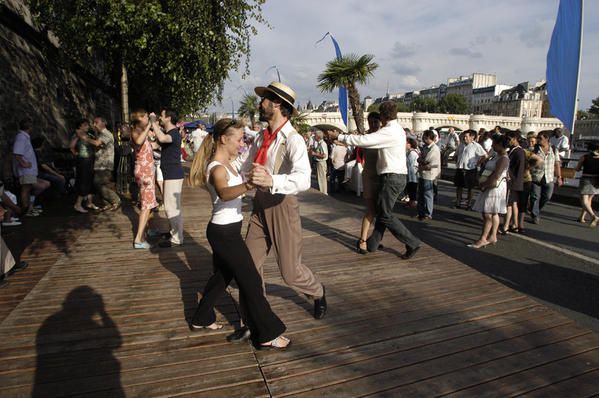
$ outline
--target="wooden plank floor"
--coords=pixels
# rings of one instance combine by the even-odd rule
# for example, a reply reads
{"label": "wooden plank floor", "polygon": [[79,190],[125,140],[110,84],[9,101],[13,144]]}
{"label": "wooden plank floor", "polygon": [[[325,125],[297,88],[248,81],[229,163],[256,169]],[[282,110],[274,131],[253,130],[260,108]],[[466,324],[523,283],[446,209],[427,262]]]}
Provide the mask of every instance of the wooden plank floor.
{"label": "wooden plank floor", "polygon": [[[323,321],[312,319],[312,304],[284,285],[272,257],[267,260],[265,275],[270,302],[286,324],[294,346],[287,352],[256,352],[249,344],[229,345],[224,339],[238,321],[235,287],[218,303],[218,317],[229,326],[220,331],[195,334],[189,332],[185,320],[194,309],[199,295],[211,272],[211,256],[204,232],[211,208],[205,191],[186,188],[183,195],[186,244],[180,249],[157,249],[147,252],[131,250],[132,223],[137,217],[129,206],[122,213],[68,218],[67,224],[49,216],[40,219],[54,235],[54,240],[40,232],[23,253],[32,266],[11,278],[12,284],[0,292],[0,397],[47,396],[180,396],[213,397],[296,396],[308,397],[417,396],[590,396],[599,393],[599,336],[531,299],[504,286],[428,246],[409,262],[398,259],[402,246],[389,235],[384,241],[385,250],[362,257],[352,250],[358,232],[360,215],[350,210],[347,205],[313,191],[301,195],[301,208],[304,231],[304,260],[326,285],[330,312]],[[165,228],[166,220],[155,216],[153,224]]]}

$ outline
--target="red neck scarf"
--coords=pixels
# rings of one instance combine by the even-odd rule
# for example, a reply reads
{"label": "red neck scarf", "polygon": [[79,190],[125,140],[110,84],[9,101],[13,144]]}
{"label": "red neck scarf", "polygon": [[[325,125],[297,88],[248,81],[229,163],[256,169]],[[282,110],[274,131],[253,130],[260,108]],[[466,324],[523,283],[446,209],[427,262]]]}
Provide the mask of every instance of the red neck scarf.
{"label": "red neck scarf", "polygon": [[255,156],[254,162],[263,165],[265,165],[267,161],[267,153],[269,148],[276,138],[276,137],[279,132],[288,121],[287,119],[272,133],[269,128],[264,131],[263,136],[263,141]]}

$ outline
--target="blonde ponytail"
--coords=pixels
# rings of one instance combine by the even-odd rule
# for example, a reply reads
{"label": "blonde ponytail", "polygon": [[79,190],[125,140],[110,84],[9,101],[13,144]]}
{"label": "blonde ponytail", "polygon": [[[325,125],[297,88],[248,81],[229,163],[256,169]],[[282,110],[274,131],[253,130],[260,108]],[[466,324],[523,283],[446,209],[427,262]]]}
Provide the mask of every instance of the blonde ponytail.
{"label": "blonde ponytail", "polygon": [[194,157],[190,170],[190,183],[192,187],[203,187],[206,183],[206,169],[213,156],[215,148],[215,143],[212,135],[210,134],[204,138],[200,147]]}

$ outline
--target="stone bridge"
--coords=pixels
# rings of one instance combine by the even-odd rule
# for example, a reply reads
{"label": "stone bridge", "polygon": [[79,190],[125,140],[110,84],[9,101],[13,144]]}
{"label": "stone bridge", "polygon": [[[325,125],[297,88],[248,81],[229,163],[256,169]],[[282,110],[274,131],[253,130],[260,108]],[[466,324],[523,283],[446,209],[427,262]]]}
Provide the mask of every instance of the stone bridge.
{"label": "stone bridge", "polygon": [[[538,131],[563,127],[563,125],[557,118],[517,117],[496,116],[484,115],[458,115],[422,112],[414,112],[412,113],[398,113],[398,119],[402,127],[407,128],[415,132],[421,132],[431,127],[438,128],[451,126],[461,130],[472,129],[478,131],[481,127],[491,131],[496,125],[515,130],[519,129],[524,133],[531,131]],[[332,128],[347,131],[339,112],[327,112],[325,113],[313,112],[306,116],[306,122],[313,127],[323,129]],[[355,123],[350,116],[350,131],[355,129]]]}

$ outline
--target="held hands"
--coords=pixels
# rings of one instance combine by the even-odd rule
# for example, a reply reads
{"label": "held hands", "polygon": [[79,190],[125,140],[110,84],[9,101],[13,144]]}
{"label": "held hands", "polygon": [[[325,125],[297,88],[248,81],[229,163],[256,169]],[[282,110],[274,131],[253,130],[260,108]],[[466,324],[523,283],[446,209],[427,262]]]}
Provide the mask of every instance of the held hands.
{"label": "held hands", "polygon": [[269,188],[273,186],[273,182],[272,177],[266,168],[262,165],[258,163],[253,163],[253,167],[248,176],[248,183],[259,188]]}

